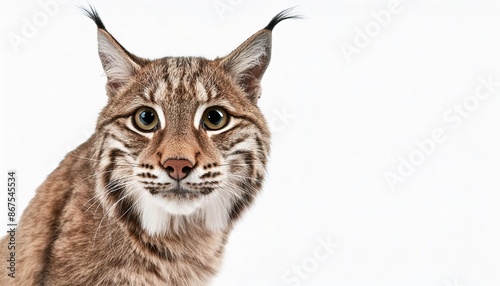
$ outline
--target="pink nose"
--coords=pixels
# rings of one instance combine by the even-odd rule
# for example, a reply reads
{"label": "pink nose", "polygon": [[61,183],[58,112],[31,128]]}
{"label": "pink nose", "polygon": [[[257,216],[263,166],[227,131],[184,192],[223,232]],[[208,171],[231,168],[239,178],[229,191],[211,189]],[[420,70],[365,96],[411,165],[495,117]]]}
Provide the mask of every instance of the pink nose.
{"label": "pink nose", "polygon": [[183,179],[189,174],[193,167],[193,166],[190,161],[189,161],[185,159],[169,159],[162,165],[166,168],[167,173],[171,178],[179,181]]}

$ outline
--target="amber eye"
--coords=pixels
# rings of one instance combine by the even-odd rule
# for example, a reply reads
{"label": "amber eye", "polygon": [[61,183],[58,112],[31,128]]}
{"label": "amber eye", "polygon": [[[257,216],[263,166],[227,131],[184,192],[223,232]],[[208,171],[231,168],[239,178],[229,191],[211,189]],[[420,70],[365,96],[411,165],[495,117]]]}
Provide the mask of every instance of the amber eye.
{"label": "amber eye", "polygon": [[203,116],[202,118],[205,129],[210,130],[217,130],[221,129],[226,126],[229,120],[229,116],[225,110],[223,108],[219,107],[210,107],[204,111]]}
{"label": "amber eye", "polygon": [[134,123],[135,126],[141,131],[146,132],[150,132],[155,130],[158,126],[158,117],[154,109],[150,107],[140,107],[136,112],[133,119]]}

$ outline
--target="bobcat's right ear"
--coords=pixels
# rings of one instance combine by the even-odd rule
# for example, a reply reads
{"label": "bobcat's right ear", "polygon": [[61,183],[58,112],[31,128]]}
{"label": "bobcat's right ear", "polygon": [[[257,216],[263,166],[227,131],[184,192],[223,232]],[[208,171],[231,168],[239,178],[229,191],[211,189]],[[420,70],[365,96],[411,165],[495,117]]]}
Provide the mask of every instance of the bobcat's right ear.
{"label": "bobcat's right ear", "polygon": [[107,84],[106,88],[108,96],[114,96],[120,89],[120,88],[127,84],[130,79],[143,65],[143,60],[130,53],[108,32],[94,7],[90,6],[89,9],[82,8],[85,14],[94,21],[98,29],[98,51],[101,62],[107,78]]}

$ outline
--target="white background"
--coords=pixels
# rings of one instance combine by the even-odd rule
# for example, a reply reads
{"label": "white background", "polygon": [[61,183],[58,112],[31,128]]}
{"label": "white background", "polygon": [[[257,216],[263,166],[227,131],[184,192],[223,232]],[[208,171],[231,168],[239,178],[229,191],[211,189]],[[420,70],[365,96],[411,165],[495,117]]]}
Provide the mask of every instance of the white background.
{"label": "white background", "polygon": [[[212,58],[225,55],[268,22],[280,10],[299,4],[296,11],[306,16],[306,20],[281,22],[273,32],[273,58],[263,81],[263,95],[259,103],[273,130],[272,154],[268,170],[269,175],[262,194],[231,234],[222,269],[212,285],[402,285],[471,286],[500,285],[500,86],[496,86],[488,99],[475,100],[476,88],[482,84],[479,78],[500,80],[500,2],[493,1],[401,1],[398,10],[384,26],[376,24],[374,15],[386,9],[391,1],[284,1],[208,0],[204,1],[93,1],[109,31],[131,52],[147,58],[194,55]],[[105,81],[97,54],[96,26],[76,8],[75,4],[86,5],[86,0],[57,4],[44,23],[42,1],[0,1],[1,53],[0,100],[0,172],[5,183],[7,170],[17,170],[19,183],[19,213],[26,207],[35,190],[68,152],[84,141],[92,132],[98,113],[106,102]],[[441,130],[445,139],[423,157],[416,142],[430,140],[434,130]],[[392,189],[385,178],[386,171],[399,176],[401,160],[417,162]],[[0,189],[0,228],[6,229],[6,186]],[[362,47],[354,41],[367,28],[373,29]],[[348,44],[359,50],[348,59],[340,49]],[[26,34],[26,21],[34,22],[38,16],[36,31]],[[458,117],[453,108],[467,103],[469,110]],[[25,43],[12,44],[13,34],[25,38]],[[330,252],[321,247],[327,241],[334,242]],[[216,10],[226,4],[227,11]]]}

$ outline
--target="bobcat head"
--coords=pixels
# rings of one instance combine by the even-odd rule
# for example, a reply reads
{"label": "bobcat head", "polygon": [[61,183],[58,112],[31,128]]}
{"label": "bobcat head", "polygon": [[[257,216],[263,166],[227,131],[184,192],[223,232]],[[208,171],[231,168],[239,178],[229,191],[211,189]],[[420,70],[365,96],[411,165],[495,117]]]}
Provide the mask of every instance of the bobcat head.
{"label": "bobcat head", "polygon": [[270,133],[264,118],[257,105],[261,92],[260,82],[270,60],[271,52],[271,33],[276,24],[283,20],[296,17],[289,14],[290,10],[286,10],[275,16],[267,26],[253,35],[227,56],[210,60],[199,57],[167,57],[151,60],[138,57],[129,52],[108,32],[95,9],[91,8],[85,13],[96,23],[98,30],[98,53],[107,78],[108,103],[99,116],[96,128],[93,166],[96,171],[96,196],[108,214],[151,235],[159,235],[169,232],[181,232],[193,225],[215,231],[227,229],[252,202],[260,190],[266,170],[266,165],[270,144]]}

